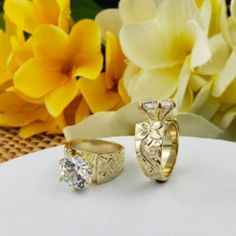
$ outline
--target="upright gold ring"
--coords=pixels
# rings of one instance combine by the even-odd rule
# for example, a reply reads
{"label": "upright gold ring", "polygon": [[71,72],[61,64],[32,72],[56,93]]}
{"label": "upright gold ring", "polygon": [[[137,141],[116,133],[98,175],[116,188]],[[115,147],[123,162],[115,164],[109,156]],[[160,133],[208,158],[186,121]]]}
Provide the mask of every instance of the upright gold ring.
{"label": "upright gold ring", "polygon": [[80,190],[90,186],[91,183],[101,184],[109,181],[120,175],[123,170],[124,166],[124,147],[121,145],[116,143],[100,140],[76,140],[65,143],[64,158],[60,160],[60,173],[61,175],[60,180],[65,182],[71,187],[75,190]]}
{"label": "upright gold ring", "polygon": [[161,181],[159,182],[167,181],[169,178],[175,165],[178,153],[179,139],[179,129],[178,124],[176,119],[168,117],[168,115],[175,106],[174,100],[169,100],[155,101],[150,99],[148,100],[144,100],[140,102],[139,107],[146,117],[146,121],[137,122],[135,132],[135,145],[137,157],[143,171],[146,176],[152,180]]}

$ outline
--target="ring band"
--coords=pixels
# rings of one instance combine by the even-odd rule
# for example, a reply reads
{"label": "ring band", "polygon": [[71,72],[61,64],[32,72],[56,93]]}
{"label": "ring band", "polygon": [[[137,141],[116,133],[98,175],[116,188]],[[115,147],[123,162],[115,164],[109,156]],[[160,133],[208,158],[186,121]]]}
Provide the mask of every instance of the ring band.
{"label": "ring band", "polygon": [[179,142],[179,129],[178,124],[176,119],[167,116],[170,112],[175,106],[174,100],[161,100],[163,101],[144,100],[139,104],[139,108],[143,111],[147,119],[146,121],[138,122],[136,123],[135,136],[135,144],[137,157],[143,171],[146,176],[152,180],[163,182],[168,180],[174,167],[177,158]]}
{"label": "ring band", "polygon": [[124,166],[124,147],[121,145],[116,143],[100,140],[73,140],[75,141],[70,141],[65,144],[65,150],[64,148],[65,157],[60,160],[60,164],[61,176],[60,180],[65,182],[76,190],[81,190],[88,186],[92,183],[101,184],[109,181],[120,175],[123,170]]}

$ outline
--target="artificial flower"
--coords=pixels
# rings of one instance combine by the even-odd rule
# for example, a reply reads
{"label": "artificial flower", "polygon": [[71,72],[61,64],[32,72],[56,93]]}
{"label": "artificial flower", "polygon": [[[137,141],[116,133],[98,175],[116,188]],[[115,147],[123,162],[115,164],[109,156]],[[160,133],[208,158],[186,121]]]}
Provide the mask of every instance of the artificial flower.
{"label": "artificial flower", "polygon": [[23,0],[19,1],[11,0],[6,0],[4,3],[4,10],[6,15],[9,19],[23,30],[29,33],[33,33],[35,29],[39,26],[43,24],[50,24],[61,27],[63,30],[68,31],[72,22],[70,15],[70,0]]}
{"label": "artificial flower", "polygon": [[[103,58],[101,52],[101,40],[100,29],[94,21],[90,20],[83,20],[74,25],[69,35],[59,28],[51,25],[45,25],[38,27],[32,37],[33,57],[28,60],[18,69],[14,75],[14,87],[29,98],[36,99],[42,98],[50,114],[55,117],[59,116],[63,111],[78,94],[79,93],[84,93],[82,87],[83,81],[89,79],[96,80],[102,68]],[[99,89],[97,91],[99,95]]]}

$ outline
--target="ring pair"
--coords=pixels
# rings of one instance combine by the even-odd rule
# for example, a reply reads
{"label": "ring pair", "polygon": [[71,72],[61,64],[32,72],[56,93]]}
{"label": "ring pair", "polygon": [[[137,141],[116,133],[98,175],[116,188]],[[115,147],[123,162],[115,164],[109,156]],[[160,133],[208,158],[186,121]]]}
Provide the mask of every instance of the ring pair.
{"label": "ring pair", "polygon": [[[138,160],[145,175],[152,180],[163,182],[168,180],[174,167],[177,158],[179,141],[179,130],[177,120],[169,116],[169,114],[175,106],[174,100],[166,100],[156,101],[149,99],[140,102],[139,107],[146,117],[145,121],[136,122],[135,135],[135,147]],[[65,144],[65,157],[60,160],[60,164],[61,180],[65,182],[75,190],[80,190],[86,188],[92,183],[102,184],[111,180],[120,175],[124,167],[124,160],[125,150],[123,146],[119,144],[111,142],[99,140],[77,140],[73,141],[70,141]]]}

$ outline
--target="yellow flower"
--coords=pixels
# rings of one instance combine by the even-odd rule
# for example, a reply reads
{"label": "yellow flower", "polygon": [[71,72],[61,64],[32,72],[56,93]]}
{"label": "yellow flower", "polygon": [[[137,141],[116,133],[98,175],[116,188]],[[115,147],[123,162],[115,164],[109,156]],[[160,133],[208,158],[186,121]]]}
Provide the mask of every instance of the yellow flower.
{"label": "yellow flower", "polygon": [[20,135],[25,138],[27,138],[35,134],[48,131],[52,131],[56,129],[57,125],[57,121],[50,116],[47,111],[44,105],[40,104],[35,104],[27,102],[20,97],[13,89],[8,91],[0,93],[0,126],[21,127],[20,131]]}
{"label": "yellow flower", "polygon": [[4,10],[6,15],[11,21],[17,25],[23,30],[29,33],[33,33],[36,27],[43,24],[50,24],[55,25],[60,27],[66,31],[68,31],[72,21],[70,17],[70,0],[22,0],[18,1],[12,0],[6,0],[4,4]]}
{"label": "yellow flower", "polygon": [[[219,16],[222,9],[218,0],[196,2],[192,0],[178,0],[173,4],[172,0],[157,1],[153,0],[140,0],[136,1],[128,0],[120,0],[119,9],[107,10],[100,12],[96,19],[103,31],[103,37],[106,31],[112,32],[116,36],[120,35],[121,44],[124,51],[130,61],[123,76],[124,85],[133,102],[123,107],[116,112],[97,113],[89,117],[76,126],[65,128],[64,132],[67,139],[73,139],[84,136],[96,138],[95,137],[133,134],[135,122],[143,118],[137,108],[137,100],[147,96],[151,96],[157,99],[163,99],[171,97],[177,98],[178,110],[184,111],[177,114],[180,124],[182,134],[209,137],[218,137],[224,132],[211,122],[220,109],[220,100],[212,95],[212,90],[216,75],[220,74],[229,58],[231,52],[222,36],[218,35],[220,22]],[[227,117],[227,121],[233,118],[232,111]],[[97,128],[92,130],[88,127],[95,127],[95,123]],[[214,36],[209,40],[208,35]]]}
{"label": "yellow flower", "polygon": [[32,56],[32,51],[30,47],[30,40],[25,42],[25,41],[22,30],[21,30],[7,18],[5,18],[5,26],[6,30],[4,33],[1,29],[0,32],[0,89],[4,89],[9,87],[12,86],[12,78],[14,73],[22,63],[30,57]]}
{"label": "yellow flower", "polygon": [[83,93],[83,87],[81,84],[88,79],[96,79],[101,71],[103,60],[101,52],[101,40],[100,29],[94,21],[90,20],[83,20],[74,25],[69,35],[59,28],[51,25],[44,25],[37,28],[31,38],[33,51],[34,56],[23,64],[16,72],[14,76],[14,84],[15,88],[28,97],[34,99],[44,99],[45,104],[50,114],[55,117],[59,116],[66,107],[78,94],[79,92]]}
{"label": "yellow flower", "polygon": [[82,94],[87,102],[92,112],[93,113],[115,109],[129,102],[129,98],[123,85],[122,77],[124,72],[125,66],[125,58],[121,50],[119,42],[117,38],[111,32],[106,32],[105,59],[105,72],[101,73],[98,79],[93,81],[85,80],[79,82]]}
{"label": "yellow flower", "polygon": [[[206,22],[202,22],[201,13],[193,0],[179,0],[174,3],[170,0],[165,0],[160,3],[157,9],[157,15],[154,20],[135,23],[123,26],[120,33],[120,39],[123,50],[132,63],[139,66],[141,70],[136,80],[135,87],[132,88],[132,94],[136,94],[134,98],[128,91],[131,96],[133,101],[137,100],[145,96],[151,96],[158,99],[164,99],[173,96],[176,92],[177,106],[178,110],[182,109],[185,97],[191,99],[192,95],[188,96],[184,95],[189,92],[188,86],[192,71],[208,62],[211,57],[211,52],[208,43],[207,32],[210,17],[206,17]],[[211,5],[205,5],[201,11],[209,9]],[[129,11],[132,9],[125,9]]]}

